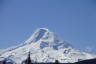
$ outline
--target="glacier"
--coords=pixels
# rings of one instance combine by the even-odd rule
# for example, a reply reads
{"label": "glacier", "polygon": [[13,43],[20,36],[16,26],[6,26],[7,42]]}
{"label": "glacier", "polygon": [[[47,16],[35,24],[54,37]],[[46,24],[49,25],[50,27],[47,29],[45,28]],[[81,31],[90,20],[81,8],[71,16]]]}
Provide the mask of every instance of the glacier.
{"label": "glacier", "polygon": [[22,61],[26,60],[26,59],[28,55],[29,50],[31,54],[31,58],[32,62],[40,62],[38,63],[42,62],[44,63],[51,62],[55,62],[53,61],[57,60],[61,63],[72,63],[88,59],[91,59],[96,58],[96,55],[84,52],[81,51],[74,48],[70,43],[65,40],[61,40],[55,33],[50,31],[46,28],[38,28],[40,29],[36,29],[36,31],[24,42],[19,45],[10,47],[6,49],[0,50],[0,56],[1,60],[3,58],[11,59],[10,60],[18,64],[21,64],[22,62]]}

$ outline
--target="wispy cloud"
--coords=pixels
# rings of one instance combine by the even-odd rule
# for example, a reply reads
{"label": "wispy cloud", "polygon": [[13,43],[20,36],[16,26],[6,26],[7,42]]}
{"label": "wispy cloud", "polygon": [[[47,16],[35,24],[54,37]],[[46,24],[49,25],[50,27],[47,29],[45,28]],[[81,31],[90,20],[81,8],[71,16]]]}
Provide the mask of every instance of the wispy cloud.
{"label": "wispy cloud", "polygon": [[84,51],[87,52],[88,52],[92,53],[95,47],[93,46],[86,46]]}

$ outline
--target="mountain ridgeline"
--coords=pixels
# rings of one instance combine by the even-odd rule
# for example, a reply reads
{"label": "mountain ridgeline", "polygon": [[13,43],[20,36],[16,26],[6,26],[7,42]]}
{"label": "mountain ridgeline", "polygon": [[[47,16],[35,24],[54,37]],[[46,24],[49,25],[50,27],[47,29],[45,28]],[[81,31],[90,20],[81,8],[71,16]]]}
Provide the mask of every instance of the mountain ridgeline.
{"label": "mountain ridgeline", "polygon": [[32,36],[29,37],[31,38],[28,38],[25,42],[20,44],[21,45],[11,47],[6,49],[4,49],[1,51],[0,52],[0,59],[1,57],[12,60],[13,61],[18,64],[21,64],[25,59],[26,61],[26,59],[28,55],[29,50],[30,52],[30,56],[31,60],[34,64],[34,62],[44,63],[48,63],[52,62],[52,63],[56,60],[57,60],[61,63],[72,63],[84,60],[96,58],[96,55],[91,54],[84,52],[82,52],[76,49],[68,42],[64,40],[61,40],[55,33],[50,31],[46,28],[40,28],[38,29],[34,32]]}

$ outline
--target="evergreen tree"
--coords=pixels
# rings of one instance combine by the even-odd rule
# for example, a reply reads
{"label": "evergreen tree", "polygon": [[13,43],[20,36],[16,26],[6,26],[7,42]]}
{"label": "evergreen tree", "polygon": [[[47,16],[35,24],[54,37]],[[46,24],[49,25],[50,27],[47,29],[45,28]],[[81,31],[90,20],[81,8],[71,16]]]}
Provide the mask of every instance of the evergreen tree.
{"label": "evergreen tree", "polygon": [[1,63],[6,64],[6,61],[5,60]]}
{"label": "evergreen tree", "polygon": [[55,64],[59,64],[59,61],[57,60],[55,60]]}
{"label": "evergreen tree", "polygon": [[26,61],[26,64],[32,64],[30,56],[30,52],[29,51],[28,57]]}

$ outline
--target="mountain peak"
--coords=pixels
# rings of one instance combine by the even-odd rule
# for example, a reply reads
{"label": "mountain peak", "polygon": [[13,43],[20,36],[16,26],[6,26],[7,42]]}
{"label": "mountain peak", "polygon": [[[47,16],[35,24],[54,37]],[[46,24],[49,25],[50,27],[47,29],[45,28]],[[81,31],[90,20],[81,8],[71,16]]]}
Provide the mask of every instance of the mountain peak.
{"label": "mountain peak", "polygon": [[27,57],[29,50],[31,55],[30,56],[34,63],[35,61],[38,62],[53,62],[57,59],[58,60],[62,63],[68,63],[73,62],[71,63],[87,59],[96,58],[96,56],[88,53],[82,52],[81,52],[78,50],[74,49],[72,45],[66,41],[64,40],[59,39],[57,35],[55,34],[53,33],[55,32],[51,32],[46,28],[41,28],[37,29],[29,39],[22,44],[24,45],[20,45],[16,46],[6,49],[3,51],[1,51],[0,56],[6,58],[10,60],[12,60],[18,64],[21,64]]}
{"label": "mountain peak", "polygon": [[40,31],[44,31],[49,32],[49,29],[47,28],[40,28],[36,29],[36,32]]}
{"label": "mountain peak", "polygon": [[45,34],[46,33],[48,33],[50,31],[46,28],[40,28],[36,29],[32,36],[26,41],[24,42],[26,43],[30,43],[35,42],[41,39]]}
{"label": "mountain peak", "polygon": [[64,41],[58,38],[58,37],[55,33],[50,31],[46,28],[38,28],[40,29],[36,29],[36,30],[30,38],[26,41],[24,42],[28,44],[29,44],[38,42],[38,40],[41,48],[42,48],[47,46],[48,48],[48,46],[51,47],[52,47],[57,50],[58,49],[71,47],[72,48],[74,47],[66,41]]}

